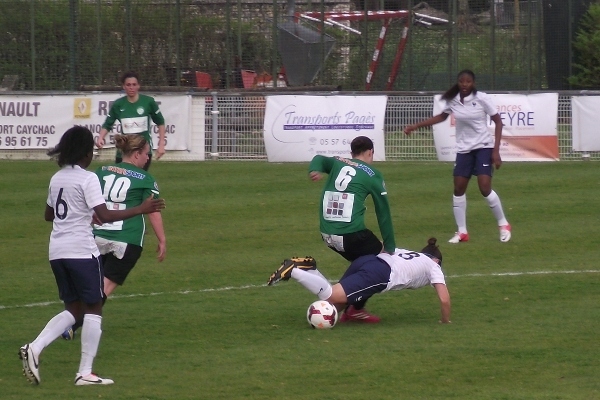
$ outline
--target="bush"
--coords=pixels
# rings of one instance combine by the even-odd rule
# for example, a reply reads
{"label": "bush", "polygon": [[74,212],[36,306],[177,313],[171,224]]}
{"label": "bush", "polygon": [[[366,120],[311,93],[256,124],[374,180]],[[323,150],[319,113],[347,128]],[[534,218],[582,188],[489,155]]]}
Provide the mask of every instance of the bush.
{"label": "bush", "polygon": [[580,88],[595,89],[600,89],[600,3],[592,3],[587,12],[582,18],[580,28],[573,43],[577,56],[577,62],[573,64],[577,72],[568,79],[571,84]]}

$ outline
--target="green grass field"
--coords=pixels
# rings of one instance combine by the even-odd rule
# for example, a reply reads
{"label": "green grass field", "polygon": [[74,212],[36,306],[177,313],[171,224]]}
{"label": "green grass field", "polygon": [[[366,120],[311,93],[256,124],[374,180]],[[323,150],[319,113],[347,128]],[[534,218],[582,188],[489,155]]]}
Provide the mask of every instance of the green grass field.
{"label": "green grass field", "polygon": [[[295,281],[282,282],[272,287],[264,286],[268,277],[284,258],[295,255],[313,255],[327,278],[339,279],[347,263],[320,241],[317,212],[322,184],[308,181],[306,164],[273,164],[258,162],[153,163],[152,169],[168,205],[163,214],[168,243],[167,259],[159,264],[154,257],[155,237],[149,233],[144,254],[124,286],[117,290],[104,309],[103,335],[94,370],[116,381],[111,387],[75,387],[72,382],[79,363],[80,342],[55,341],[41,356],[41,386],[31,386],[22,375],[17,349],[35,338],[47,321],[62,309],[47,258],[47,243],[51,226],[42,219],[48,182],[57,167],[53,162],[1,161],[0,260],[0,399],[330,399],[600,399],[600,290],[600,225],[599,217],[600,181],[597,162],[507,163],[495,174],[494,183],[514,232],[510,243],[500,243],[494,219],[474,184],[468,189],[468,220],[471,242],[454,245],[445,243],[455,230],[451,203],[452,191],[451,164],[435,162],[376,163],[386,178],[399,246],[420,251],[429,236],[438,236],[453,304],[452,325],[439,325],[438,302],[433,289],[386,293],[370,299],[369,310],[383,318],[378,325],[340,324],[328,331],[311,330],[305,319],[306,308],[315,298]],[[373,208],[369,202],[368,225],[378,234]]]}

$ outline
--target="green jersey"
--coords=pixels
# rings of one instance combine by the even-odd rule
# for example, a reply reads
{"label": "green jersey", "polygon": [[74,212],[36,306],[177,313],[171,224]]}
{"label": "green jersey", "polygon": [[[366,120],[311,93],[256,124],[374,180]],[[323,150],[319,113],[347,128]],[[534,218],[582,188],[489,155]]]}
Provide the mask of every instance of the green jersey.
{"label": "green jersey", "polygon": [[[139,205],[153,193],[155,198],[159,197],[158,185],[152,176],[147,171],[125,162],[119,164],[99,167],[95,172],[99,179],[108,210],[120,210],[132,208]],[[99,236],[106,239],[142,246],[145,232],[145,221],[143,215],[138,215],[129,219],[94,226],[93,232],[95,236]]]}
{"label": "green jersey", "polygon": [[[165,125],[164,118],[160,111],[157,103],[152,97],[140,94],[138,99],[135,103],[131,103],[126,96],[120,98],[115,101],[110,108],[109,113],[102,127],[108,131],[111,130],[116,120],[120,120],[123,134],[139,134],[144,136],[150,145],[150,155],[153,148],[151,130],[151,120],[157,125]],[[120,152],[116,153],[120,156]]]}
{"label": "green jersey", "polygon": [[393,253],[396,247],[390,209],[384,181],[381,173],[361,160],[338,157],[328,157],[317,155],[312,160],[309,166],[309,172],[315,171],[327,173],[328,177],[322,195],[322,201],[320,207],[320,232],[327,234],[342,235],[357,232],[366,228],[364,220],[364,214],[366,209],[365,202],[366,198],[371,195],[375,206],[375,210],[384,245],[384,250]]}

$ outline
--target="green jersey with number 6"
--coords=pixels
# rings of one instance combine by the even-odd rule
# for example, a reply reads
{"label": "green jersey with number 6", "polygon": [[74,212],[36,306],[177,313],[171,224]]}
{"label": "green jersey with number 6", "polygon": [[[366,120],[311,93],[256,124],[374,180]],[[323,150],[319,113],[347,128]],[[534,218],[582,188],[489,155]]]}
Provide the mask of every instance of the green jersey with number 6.
{"label": "green jersey with number 6", "polygon": [[[138,99],[135,103],[131,103],[126,96],[118,99],[112,104],[107,117],[102,127],[109,131],[111,130],[116,120],[121,121],[122,134],[139,134],[145,137],[150,146],[150,154],[152,154],[153,144],[151,132],[151,120],[157,125],[165,125],[164,118],[154,98],[149,96],[140,94]],[[118,150],[117,155],[121,154]]]}
{"label": "green jersey with number 6", "polygon": [[[103,166],[94,171],[100,180],[103,195],[109,210],[120,210],[132,208],[139,205],[153,193],[155,199],[159,197],[159,190],[155,179],[146,171],[131,164],[123,162],[115,165]],[[143,215],[138,215],[129,219],[94,226],[93,232],[95,236],[99,236],[106,239],[142,246],[145,232],[145,221]]]}
{"label": "green jersey with number 6", "polygon": [[312,160],[309,166],[309,172],[315,171],[327,173],[328,177],[322,195],[322,201],[320,207],[320,232],[327,234],[342,235],[356,232],[366,229],[364,218],[366,198],[371,195],[374,203],[376,215],[383,240],[385,250],[392,253],[395,249],[395,240],[390,209],[382,173],[361,160],[338,157],[328,157],[317,155]]}

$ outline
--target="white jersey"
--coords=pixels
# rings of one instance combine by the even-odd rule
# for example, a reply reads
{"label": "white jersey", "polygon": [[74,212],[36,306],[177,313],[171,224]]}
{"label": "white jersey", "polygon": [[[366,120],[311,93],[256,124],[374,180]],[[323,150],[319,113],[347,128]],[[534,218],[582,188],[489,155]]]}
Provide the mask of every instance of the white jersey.
{"label": "white jersey", "polygon": [[453,115],[455,121],[457,153],[466,153],[476,149],[485,148],[493,148],[495,140],[494,136],[489,130],[487,124],[488,120],[487,115],[492,116],[498,113],[495,105],[491,97],[486,93],[478,91],[477,93],[472,93],[463,99],[463,103],[460,102],[460,93],[453,99],[448,101],[442,112]]}
{"label": "white jersey", "polygon": [[387,287],[383,291],[410,289],[416,289],[438,283],[445,284],[445,278],[440,266],[428,256],[419,252],[403,249],[396,248],[394,255],[381,253],[376,256],[386,262],[391,268],[390,278]]}
{"label": "white jersey", "polygon": [[70,165],[64,167],[51,178],[48,192],[47,205],[54,209],[53,229],[50,236],[49,249],[49,260],[62,259],[89,258],[93,255],[99,258],[99,252],[93,236],[91,223],[93,208],[105,202],[98,178],[95,174],[79,167]]}

